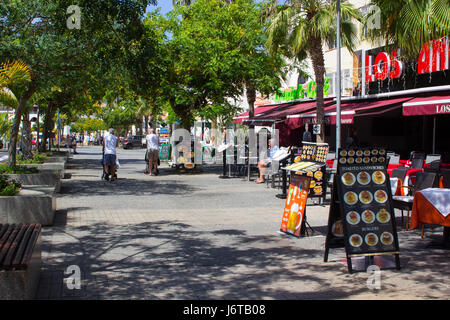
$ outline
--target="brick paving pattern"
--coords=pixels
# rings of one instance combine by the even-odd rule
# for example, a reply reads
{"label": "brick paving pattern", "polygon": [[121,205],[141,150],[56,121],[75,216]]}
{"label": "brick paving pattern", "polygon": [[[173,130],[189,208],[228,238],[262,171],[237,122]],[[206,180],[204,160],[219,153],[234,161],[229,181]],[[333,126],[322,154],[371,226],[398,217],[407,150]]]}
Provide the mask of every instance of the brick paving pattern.
{"label": "brick paving pattern", "polygon": [[[450,299],[450,285],[448,280],[449,250],[427,248],[430,241],[439,239],[442,235],[442,228],[429,226],[422,241],[419,230],[399,232],[402,270],[381,270],[381,290],[370,290],[367,286],[368,273],[348,274],[346,266],[333,260],[346,257],[343,249],[331,250],[328,264],[323,262],[325,235],[328,216],[328,206],[308,206],[307,213],[309,222],[316,231],[315,236],[301,239],[291,239],[278,234],[285,201],[274,197],[280,191],[240,179],[218,179],[222,168],[208,169],[196,174],[178,174],[163,163],[160,176],[144,176],[144,150],[119,150],[120,168],[118,172],[119,180],[113,183],[101,180],[101,149],[97,147],[84,147],[69,162],[67,171],[72,173],[71,180],[63,180],[62,189],[57,199],[57,213],[54,226],[43,228],[43,264],[37,299],[240,299]],[[64,271],[73,264],[81,269],[81,289],[69,289],[71,278]]]}

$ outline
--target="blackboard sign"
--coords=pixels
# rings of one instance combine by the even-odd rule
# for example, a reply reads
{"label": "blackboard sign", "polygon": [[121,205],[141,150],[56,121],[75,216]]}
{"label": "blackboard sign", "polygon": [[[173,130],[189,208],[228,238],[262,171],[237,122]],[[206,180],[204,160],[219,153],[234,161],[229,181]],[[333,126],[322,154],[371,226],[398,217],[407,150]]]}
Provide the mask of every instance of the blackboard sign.
{"label": "blackboard sign", "polygon": [[389,177],[387,173],[386,149],[339,149],[337,173],[334,181],[332,201],[329,217],[325,257],[327,257],[329,248],[345,245],[349,269],[351,273],[351,257],[384,255],[391,254],[395,255],[397,268],[400,268],[398,256],[399,248],[396,223]]}
{"label": "blackboard sign", "polygon": [[162,144],[160,147],[159,159],[162,160],[169,160],[170,156],[170,151],[171,145],[169,144]]}

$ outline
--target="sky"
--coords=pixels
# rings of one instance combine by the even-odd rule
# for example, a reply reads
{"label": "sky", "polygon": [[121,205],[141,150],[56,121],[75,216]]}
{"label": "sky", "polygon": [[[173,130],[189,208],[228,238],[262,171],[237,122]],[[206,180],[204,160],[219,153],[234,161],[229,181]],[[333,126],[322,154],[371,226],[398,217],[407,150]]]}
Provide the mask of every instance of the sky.
{"label": "sky", "polygon": [[173,0],[158,0],[156,6],[152,5],[150,5],[147,9],[147,11],[151,11],[157,8],[161,8],[161,14],[165,15],[167,13],[173,9],[173,5],[172,4]]}

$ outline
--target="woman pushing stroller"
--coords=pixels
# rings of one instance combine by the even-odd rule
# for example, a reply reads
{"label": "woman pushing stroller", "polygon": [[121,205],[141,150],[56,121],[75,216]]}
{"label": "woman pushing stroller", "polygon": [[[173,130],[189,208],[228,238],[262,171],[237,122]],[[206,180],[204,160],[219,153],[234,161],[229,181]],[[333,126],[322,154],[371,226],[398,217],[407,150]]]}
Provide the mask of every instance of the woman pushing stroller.
{"label": "woman pushing stroller", "polygon": [[109,134],[106,135],[103,140],[104,156],[103,162],[104,166],[104,170],[106,173],[106,180],[109,180],[109,177],[111,177],[111,181],[115,181],[117,179],[116,170],[116,149],[119,143],[118,138],[114,134],[114,128],[109,128]]}

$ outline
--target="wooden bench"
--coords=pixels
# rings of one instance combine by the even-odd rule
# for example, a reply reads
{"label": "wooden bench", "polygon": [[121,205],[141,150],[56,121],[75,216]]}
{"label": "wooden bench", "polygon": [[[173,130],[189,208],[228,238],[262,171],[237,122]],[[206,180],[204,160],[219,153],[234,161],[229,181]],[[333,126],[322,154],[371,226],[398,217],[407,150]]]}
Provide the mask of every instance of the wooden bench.
{"label": "wooden bench", "polygon": [[40,246],[41,228],[41,224],[0,224],[0,299],[12,299],[16,300],[31,299],[35,297],[39,281],[39,277],[41,264],[41,250]]}

